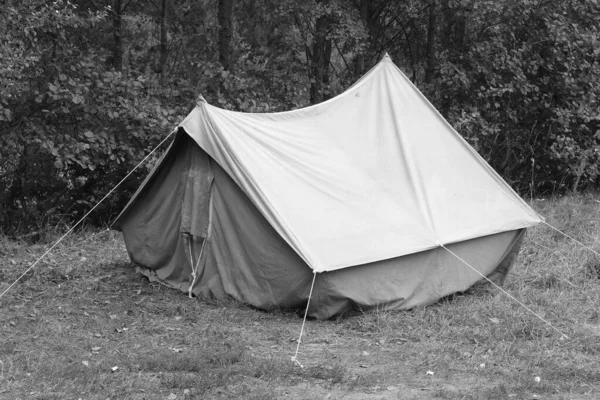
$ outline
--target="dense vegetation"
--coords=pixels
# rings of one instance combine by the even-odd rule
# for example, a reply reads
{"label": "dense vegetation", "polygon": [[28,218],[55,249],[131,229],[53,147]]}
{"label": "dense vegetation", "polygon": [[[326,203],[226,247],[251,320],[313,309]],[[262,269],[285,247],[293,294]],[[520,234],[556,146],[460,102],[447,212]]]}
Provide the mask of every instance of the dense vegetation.
{"label": "dense vegetation", "polygon": [[[342,91],[387,53],[457,129],[507,181],[523,193],[537,194],[550,191],[577,191],[597,182],[600,174],[600,64],[600,4],[595,0],[217,0],[55,0],[2,0],[0,10],[0,232],[32,231],[81,216],[149,152],[190,110],[198,93],[220,107],[250,112],[285,110],[315,104]],[[92,215],[95,223],[105,222],[119,210],[151,166],[149,162]]]}

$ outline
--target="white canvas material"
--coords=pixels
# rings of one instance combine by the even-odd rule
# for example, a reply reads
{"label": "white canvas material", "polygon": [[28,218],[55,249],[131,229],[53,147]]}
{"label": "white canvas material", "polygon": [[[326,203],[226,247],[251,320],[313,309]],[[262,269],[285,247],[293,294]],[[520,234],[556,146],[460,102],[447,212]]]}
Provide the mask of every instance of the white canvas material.
{"label": "white canvas material", "polygon": [[267,114],[248,114],[219,109],[202,101],[180,125],[231,177],[278,233],[315,272],[325,272],[397,257],[479,237],[533,226],[542,220],[443,118],[402,72],[386,57],[349,90],[321,104],[293,111]]}

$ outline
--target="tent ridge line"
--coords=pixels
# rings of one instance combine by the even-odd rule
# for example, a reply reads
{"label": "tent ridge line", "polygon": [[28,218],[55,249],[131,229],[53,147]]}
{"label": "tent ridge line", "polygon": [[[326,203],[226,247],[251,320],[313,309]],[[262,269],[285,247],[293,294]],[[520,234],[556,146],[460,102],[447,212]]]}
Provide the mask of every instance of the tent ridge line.
{"label": "tent ridge line", "polygon": [[360,79],[343,92],[323,102],[296,109],[273,112],[246,112],[226,109],[214,106],[206,101],[202,95],[198,96],[202,98],[202,101],[196,101],[196,107],[210,106],[219,110],[227,113],[249,115],[273,115],[298,114],[310,110],[316,109],[337,101],[338,100],[349,95],[369,81],[385,64],[383,62],[394,64],[391,59],[387,60],[382,59],[381,61],[376,64]]}

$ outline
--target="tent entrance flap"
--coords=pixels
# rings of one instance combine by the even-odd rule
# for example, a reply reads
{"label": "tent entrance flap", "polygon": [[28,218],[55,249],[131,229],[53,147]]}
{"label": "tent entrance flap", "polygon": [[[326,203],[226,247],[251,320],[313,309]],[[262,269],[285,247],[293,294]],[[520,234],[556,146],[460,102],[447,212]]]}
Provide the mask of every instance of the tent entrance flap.
{"label": "tent entrance flap", "polygon": [[181,232],[188,235],[206,238],[209,236],[210,222],[211,193],[214,176],[210,158],[204,151],[199,148],[190,140],[187,141],[188,149],[186,153],[186,163],[187,167],[184,173],[184,187],[182,203],[181,220]]}
{"label": "tent entrance flap", "polygon": [[192,141],[188,139],[186,155],[186,169],[183,174],[183,194],[181,212],[181,225],[180,229],[187,243],[191,272],[188,294],[191,298],[194,287],[203,274],[205,261],[204,250],[206,243],[209,239],[211,227],[212,207],[212,194],[214,175],[211,159],[203,150],[194,145]]}

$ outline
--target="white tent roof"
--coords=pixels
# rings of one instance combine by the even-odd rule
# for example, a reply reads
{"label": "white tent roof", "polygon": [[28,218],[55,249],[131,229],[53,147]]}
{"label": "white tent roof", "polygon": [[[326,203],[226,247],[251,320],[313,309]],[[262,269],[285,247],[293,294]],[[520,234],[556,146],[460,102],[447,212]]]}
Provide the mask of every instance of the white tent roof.
{"label": "white tent roof", "polygon": [[288,244],[317,272],[329,271],[422,251],[446,244],[534,225],[542,220],[492,169],[443,118],[387,56],[378,65],[347,91],[321,104],[289,112],[262,114],[231,112],[201,102],[181,124],[191,137],[225,169]]}

